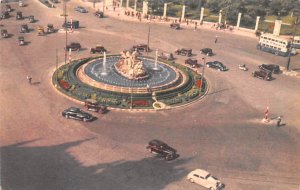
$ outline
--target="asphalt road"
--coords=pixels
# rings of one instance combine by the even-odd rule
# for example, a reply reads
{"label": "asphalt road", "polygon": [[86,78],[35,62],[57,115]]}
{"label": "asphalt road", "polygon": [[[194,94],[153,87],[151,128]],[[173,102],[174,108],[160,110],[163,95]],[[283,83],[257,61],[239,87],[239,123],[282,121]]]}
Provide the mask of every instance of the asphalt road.
{"label": "asphalt road", "polygon": [[[82,106],[64,97],[55,90],[51,83],[51,74],[55,68],[57,48],[58,52],[58,62],[64,64],[64,54],[65,34],[60,32],[43,36],[37,36],[36,27],[53,23],[56,29],[64,22],[59,8],[49,9],[37,1],[26,1],[27,7],[19,8],[13,3],[12,7],[22,11],[24,16],[34,15],[38,21],[28,26],[34,31],[24,35],[28,45],[23,47],[18,46],[17,40],[21,23],[28,23],[28,20],[17,21],[14,17],[0,21],[13,37],[0,40],[0,84],[1,94],[0,98],[1,150],[1,189],[23,190],[42,189],[82,190],[107,189],[147,189],[151,190],[166,189],[205,189],[195,184],[192,184],[185,179],[187,174],[195,168],[206,169],[221,180],[229,190],[278,189],[300,189],[300,148],[299,137],[300,91],[299,78],[282,74],[274,76],[274,80],[268,82],[252,77],[251,73],[260,63],[273,63],[285,66],[287,58],[279,57],[256,50],[257,39],[252,36],[246,37],[235,32],[227,32],[213,30],[203,27],[196,31],[186,28],[176,31],[163,24],[151,24],[150,48],[171,52],[180,47],[192,48],[196,58],[200,61],[203,56],[198,53],[201,48],[211,47],[216,54],[206,60],[221,60],[230,70],[226,72],[220,72],[210,69],[205,69],[205,75],[209,82],[210,88],[206,97],[191,105],[167,111],[149,112],[110,110],[108,114],[98,115],[98,119],[90,124],[61,118],[61,111],[70,106]],[[80,21],[81,28],[69,35],[68,41],[80,42],[85,50],[72,54],[73,59],[89,56],[89,48],[101,43],[112,53],[117,53],[135,44],[147,42],[148,24],[111,18],[98,19],[90,13],[82,14],[72,11],[77,2],[71,1],[68,5],[68,16]],[[150,139],[161,139],[176,149],[181,156],[173,161],[167,162],[148,153],[144,147]],[[268,124],[261,122],[267,105],[272,119],[282,114],[284,126],[277,128],[274,119]],[[291,68],[296,70],[300,69],[299,55],[292,58]],[[237,69],[240,63],[246,64],[250,70],[246,72]],[[27,74],[33,76],[33,84],[29,85],[26,79]],[[177,56],[178,63],[183,63],[185,58]],[[218,34],[218,44],[213,42]],[[15,9],[12,15],[17,14]]]}

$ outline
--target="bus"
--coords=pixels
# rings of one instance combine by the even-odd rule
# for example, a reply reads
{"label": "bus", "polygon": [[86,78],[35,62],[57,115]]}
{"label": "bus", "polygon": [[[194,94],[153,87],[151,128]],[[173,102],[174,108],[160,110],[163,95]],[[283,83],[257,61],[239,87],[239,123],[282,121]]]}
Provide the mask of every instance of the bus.
{"label": "bus", "polygon": [[[284,56],[288,56],[289,52],[290,44],[291,46],[291,41],[288,39],[283,38],[276,36],[272,34],[265,33],[260,36],[259,42],[257,46],[257,49],[261,50],[266,52],[273,53],[276,55]],[[291,48],[291,55],[295,55],[296,54],[296,50],[293,48]]]}
{"label": "bus", "polygon": [[298,49],[300,49],[300,36],[295,36],[294,39],[292,47]]}

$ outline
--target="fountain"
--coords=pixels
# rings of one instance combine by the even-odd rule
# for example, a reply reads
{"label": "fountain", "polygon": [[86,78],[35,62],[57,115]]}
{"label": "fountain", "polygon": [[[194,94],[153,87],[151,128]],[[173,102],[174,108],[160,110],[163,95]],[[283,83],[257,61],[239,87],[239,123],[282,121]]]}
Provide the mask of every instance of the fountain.
{"label": "fountain", "polygon": [[158,51],[156,48],[156,53],[154,67],[152,69],[157,71],[161,69],[159,68],[157,63],[158,61]]}
{"label": "fountain", "polygon": [[103,69],[101,73],[101,75],[107,76],[106,75],[108,74],[106,68],[106,52],[104,52],[103,59]]}

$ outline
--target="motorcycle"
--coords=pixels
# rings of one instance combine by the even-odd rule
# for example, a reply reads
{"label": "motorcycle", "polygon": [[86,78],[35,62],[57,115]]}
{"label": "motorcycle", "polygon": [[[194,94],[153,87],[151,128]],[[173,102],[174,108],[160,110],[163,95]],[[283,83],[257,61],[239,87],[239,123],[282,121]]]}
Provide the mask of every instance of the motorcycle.
{"label": "motorcycle", "polygon": [[244,71],[247,71],[248,69],[245,64],[237,66],[240,67],[238,68]]}

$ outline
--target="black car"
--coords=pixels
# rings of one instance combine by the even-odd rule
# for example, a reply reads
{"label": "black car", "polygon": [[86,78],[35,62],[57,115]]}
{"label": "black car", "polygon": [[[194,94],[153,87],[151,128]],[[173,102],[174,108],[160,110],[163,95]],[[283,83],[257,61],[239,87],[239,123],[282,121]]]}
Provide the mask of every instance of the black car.
{"label": "black car", "polygon": [[270,81],[272,78],[272,72],[271,72],[264,70],[257,70],[253,72],[252,75],[254,77],[255,77],[265,80]]}
{"label": "black car", "polygon": [[216,69],[220,71],[226,71],[227,69],[225,65],[222,65],[224,64],[218,61],[214,61],[212,62],[208,62],[207,61],[206,66],[209,67]]}
{"label": "black car", "polygon": [[71,51],[78,51],[82,48],[81,47],[80,43],[73,42],[71,43],[68,45],[67,45],[66,49],[69,51],[71,48]]}
{"label": "black car", "polygon": [[23,19],[22,12],[18,11],[16,14],[16,20],[20,20]]}
{"label": "black car", "polygon": [[172,53],[168,53],[162,52],[159,56],[158,54],[158,58],[164,60],[169,61],[173,61],[175,59]]}
{"label": "black car", "polygon": [[174,52],[178,55],[181,55],[190,57],[191,55],[192,57],[192,49],[180,48],[182,49],[178,49]]}
{"label": "black car", "polygon": [[10,16],[8,11],[2,11],[1,14],[1,19],[6,19],[10,17],[8,16]]}
{"label": "black car", "polygon": [[132,51],[145,52],[149,52],[150,51],[150,47],[149,49],[148,45],[144,44],[137,44],[139,45],[134,45],[131,49]]}
{"label": "black car", "polygon": [[194,68],[200,67],[199,66],[197,59],[196,59],[189,58],[185,60],[185,64],[192,66]]}
{"label": "black car", "polygon": [[64,28],[71,28],[75,29],[79,28],[80,24],[78,20],[73,20],[72,22],[70,21],[64,22],[62,26]]}
{"label": "black car", "polygon": [[8,38],[8,33],[6,29],[0,29],[1,33],[1,37],[4,38]]}
{"label": "black car", "polygon": [[20,33],[29,33],[29,29],[27,25],[28,24],[22,24],[21,26]]}
{"label": "black car", "polygon": [[213,52],[211,48],[204,48],[199,51],[201,52],[199,53],[204,54],[208,56],[212,56],[213,54]]}
{"label": "black car", "polygon": [[280,68],[279,65],[273,64],[262,64],[258,66],[261,70],[265,70],[272,73],[277,74],[281,73],[280,72]]}
{"label": "black car", "polygon": [[175,23],[171,23],[170,25],[170,29],[171,28],[178,30],[180,29],[180,24]]}
{"label": "black car", "polygon": [[104,13],[100,11],[96,11],[94,14],[95,16],[99,18],[103,18],[104,17]]}
{"label": "black car", "polygon": [[62,116],[68,119],[69,118],[80,120],[85,121],[83,122],[91,121],[95,118],[90,114],[86,112],[85,112],[79,108],[73,107],[71,107],[67,109],[62,112]]}
{"label": "black car", "polygon": [[91,54],[100,53],[102,54],[103,53],[108,51],[103,47],[105,46],[100,45],[96,45],[96,47],[95,48],[91,48],[90,51]]}
{"label": "black car", "polygon": [[29,15],[31,16],[28,16],[28,19],[30,23],[34,23],[35,21],[35,19],[33,15]]}
{"label": "black car", "polygon": [[9,5],[5,5],[5,10],[9,12],[13,11],[12,10],[11,6]]}
{"label": "black car", "polygon": [[174,159],[178,157],[178,154],[177,154],[175,149],[169,146],[165,143],[159,140],[154,139],[149,142],[147,147],[146,148],[148,151],[154,154],[157,154],[165,158],[165,160],[169,160],[167,161]]}

